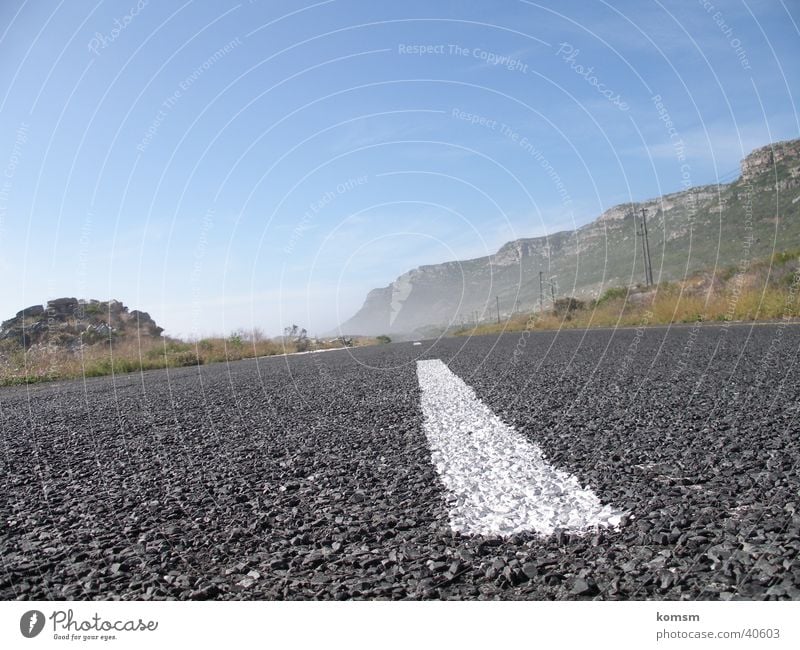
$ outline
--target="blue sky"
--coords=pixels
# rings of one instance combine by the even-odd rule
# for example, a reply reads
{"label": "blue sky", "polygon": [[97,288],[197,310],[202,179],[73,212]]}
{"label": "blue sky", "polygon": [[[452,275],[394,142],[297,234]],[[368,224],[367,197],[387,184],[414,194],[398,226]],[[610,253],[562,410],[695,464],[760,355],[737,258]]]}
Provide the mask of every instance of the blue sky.
{"label": "blue sky", "polygon": [[740,159],[754,147],[800,135],[797,107],[800,7],[788,1],[582,2],[463,1],[187,2],[124,0],[117,2],[4,2],[0,6],[0,267],[6,281],[0,297],[0,317],[8,318],[22,307],[62,296],[114,298],[148,312],[172,335],[203,335],[256,326],[273,335],[293,321],[321,334],[354,313],[370,290],[418,265],[490,254],[508,240],[579,227],[615,204],[735,177]]}

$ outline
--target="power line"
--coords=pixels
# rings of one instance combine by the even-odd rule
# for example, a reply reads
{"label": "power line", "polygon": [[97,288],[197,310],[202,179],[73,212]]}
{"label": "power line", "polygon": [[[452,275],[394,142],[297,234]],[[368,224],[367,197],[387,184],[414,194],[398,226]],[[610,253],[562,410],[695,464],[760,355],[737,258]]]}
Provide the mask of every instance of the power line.
{"label": "power line", "polygon": [[726,172],[717,176],[717,183],[726,183],[736,177],[740,175],[741,171],[738,167],[736,169]]}

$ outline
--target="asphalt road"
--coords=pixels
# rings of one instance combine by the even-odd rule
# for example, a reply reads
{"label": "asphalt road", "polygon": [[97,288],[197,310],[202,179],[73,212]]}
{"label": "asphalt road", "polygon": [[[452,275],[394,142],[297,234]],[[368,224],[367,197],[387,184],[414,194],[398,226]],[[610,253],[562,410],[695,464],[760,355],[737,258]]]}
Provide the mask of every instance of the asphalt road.
{"label": "asphalt road", "polygon": [[[1,389],[0,599],[405,599],[800,599],[800,418],[800,327],[777,325],[518,334],[386,346],[34,386]],[[448,515],[452,502],[433,463],[422,411],[416,359],[441,359],[503,423],[540,447],[551,467],[575,476],[603,502],[628,513],[618,527],[546,534],[530,531],[506,536],[453,533]]]}

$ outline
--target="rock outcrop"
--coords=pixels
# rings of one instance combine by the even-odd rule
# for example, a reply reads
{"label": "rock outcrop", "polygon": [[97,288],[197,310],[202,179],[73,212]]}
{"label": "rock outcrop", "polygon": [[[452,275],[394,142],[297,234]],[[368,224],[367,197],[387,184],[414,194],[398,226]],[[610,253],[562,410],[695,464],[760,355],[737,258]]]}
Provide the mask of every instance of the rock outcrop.
{"label": "rock outcrop", "polygon": [[741,162],[742,180],[750,181],[762,175],[779,171],[775,168],[786,166],[786,171],[791,178],[800,178],[800,140],[790,140],[771,144],[754,150]]}
{"label": "rock outcrop", "polygon": [[75,298],[60,298],[48,301],[46,305],[35,305],[21,310],[12,318],[0,324],[0,339],[27,349],[47,347],[74,350],[83,345],[92,345],[132,336],[159,337],[163,331],[147,313],[136,310],[131,311],[120,301],[79,300]]}

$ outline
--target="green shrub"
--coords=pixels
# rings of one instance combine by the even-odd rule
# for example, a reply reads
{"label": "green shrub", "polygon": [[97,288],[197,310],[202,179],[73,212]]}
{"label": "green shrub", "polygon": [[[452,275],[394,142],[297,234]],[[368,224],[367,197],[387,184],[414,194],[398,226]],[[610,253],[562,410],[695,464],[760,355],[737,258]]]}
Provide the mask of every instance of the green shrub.
{"label": "green shrub", "polygon": [[771,262],[772,266],[778,266],[786,264],[790,262],[797,261],[800,256],[800,251],[796,250],[792,250],[790,251],[778,252],[773,254],[771,258]]}
{"label": "green shrub", "polygon": [[169,354],[170,353],[174,353],[185,352],[191,350],[191,345],[187,343],[174,339],[166,339],[164,346],[164,351]]}
{"label": "green shrub", "polygon": [[180,351],[169,356],[169,365],[173,367],[181,367],[201,365],[203,360],[197,356],[193,351]]}
{"label": "green shrub", "polygon": [[84,376],[89,377],[96,377],[108,375],[112,373],[112,364],[110,359],[104,358],[89,363],[84,366],[83,371]]}
{"label": "green shrub", "polygon": [[97,315],[101,314],[105,311],[102,306],[98,303],[90,303],[83,306],[83,310],[85,315]]}
{"label": "green shrub", "polygon": [[570,297],[566,297],[555,300],[554,309],[556,313],[567,313],[585,309],[585,304],[583,301]]}
{"label": "green shrub", "polygon": [[158,347],[154,347],[147,350],[144,355],[145,359],[153,360],[161,358],[164,358],[165,354],[164,350]]}
{"label": "green shrub", "polygon": [[623,287],[613,287],[606,290],[597,300],[595,304],[598,306],[602,304],[613,300],[626,298],[628,294],[628,289]]}

